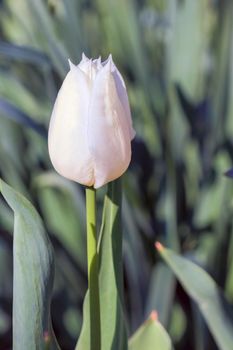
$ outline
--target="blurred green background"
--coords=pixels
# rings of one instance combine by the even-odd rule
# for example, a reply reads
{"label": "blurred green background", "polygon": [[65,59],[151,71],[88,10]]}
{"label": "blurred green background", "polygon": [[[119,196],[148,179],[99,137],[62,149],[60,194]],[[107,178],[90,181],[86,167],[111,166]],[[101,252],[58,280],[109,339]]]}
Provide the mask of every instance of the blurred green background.
{"label": "blurred green background", "polygon": [[[47,151],[47,130],[53,104],[58,90],[68,70],[68,57],[77,65],[83,51],[87,56],[107,58],[110,52],[126,82],[137,136],[133,143],[133,155],[130,168],[124,178],[123,223],[124,227],[124,268],[125,306],[129,335],[133,332],[154,309],[158,311],[159,319],[168,331],[177,350],[213,350],[217,348],[195,304],[155,252],[153,243],[158,240],[201,266],[208,271],[223,290],[229,302],[227,311],[232,318],[233,288],[233,237],[232,233],[233,195],[233,183],[223,175],[233,165],[233,0],[1,0],[0,5],[0,176],[32,201],[42,217],[55,249],[56,263],[56,276],[52,306],[52,316],[55,332],[62,349],[67,350],[73,349],[82,324],[82,302],[87,287],[85,241],[85,207],[83,187],[59,177],[52,168]],[[0,350],[11,349],[12,256],[13,214],[2,199],[0,205]],[[100,206],[105,189],[98,193]]]}

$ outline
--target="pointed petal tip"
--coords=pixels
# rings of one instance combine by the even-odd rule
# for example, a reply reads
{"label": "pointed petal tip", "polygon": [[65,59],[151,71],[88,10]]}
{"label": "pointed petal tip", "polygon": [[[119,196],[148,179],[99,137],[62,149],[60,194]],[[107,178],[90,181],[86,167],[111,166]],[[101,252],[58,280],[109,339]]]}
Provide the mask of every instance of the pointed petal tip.
{"label": "pointed petal tip", "polygon": [[157,242],[159,241],[155,242],[155,244],[154,244],[157,251],[162,252],[164,250],[164,246],[159,242]]}
{"label": "pointed petal tip", "polygon": [[115,65],[113,61],[112,54],[109,54],[108,61],[110,62],[111,68],[111,69],[115,69]]}
{"label": "pointed petal tip", "polygon": [[70,59],[68,59],[68,61],[70,69],[71,70],[75,68],[76,68],[75,63],[74,65]]}
{"label": "pointed petal tip", "polygon": [[116,67],[113,61],[112,54],[109,54],[108,58],[102,62],[101,63],[102,67],[105,69],[112,71],[116,69]]}
{"label": "pointed petal tip", "polygon": [[153,321],[158,321],[158,314],[156,310],[153,310],[151,313],[149,318]]}
{"label": "pointed petal tip", "polygon": [[86,56],[84,52],[82,52],[82,60],[88,60],[88,57]]}
{"label": "pointed petal tip", "polygon": [[99,56],[96,60],[99,65],[101,65],[101,56]]}
{"label": "pointed petal tip", "polygon": [[109,72],[113,71],[112,70],[113,65],[112,58],[111,60],[109,56],[104,67],[106,71],[107,70]]}

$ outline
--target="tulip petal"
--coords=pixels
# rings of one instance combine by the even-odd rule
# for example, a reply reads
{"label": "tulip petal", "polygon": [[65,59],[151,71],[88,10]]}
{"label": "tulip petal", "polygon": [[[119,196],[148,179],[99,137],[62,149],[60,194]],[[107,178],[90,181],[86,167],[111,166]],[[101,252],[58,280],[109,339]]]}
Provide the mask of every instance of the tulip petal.
{"label": "tulip petal", "polygon": [[69,58],[68,61],[69,64],[70,70],[75,70],[76,68],[76,67]]}
{"label": "tulip petal", "polygon": [[111,67],[111,71],[113,74],[115,80],[117,92],[122,104],[125,111],[125,114],[127,118],[128,124],[131,140],[135,137],[136,133],[134,129],[133,130],[132,120],[129,103],[126,87],[124,80],[122,76],[117,68],[114,63],[112,57],[111,53],[107,60],[102,63],[103,67],[104,66],[110,62]]}
{"label": "tulip petal", "polygon": [[88,116],[88,139],[90,152],[92,156],[94,167],[94,187],[96,188],[100,187],[106,183],[115,179],[122,175],[127,168],[131,158],[131,150],[130,137],[127,117],[126,117],[124,108],[119,97],[113,73],[111,71],[111,62],[109,61],[98,73],[94,82]]}
{"label": "tulip petal", "polygon": [[98,71],[99,70],[102,68],[101,57],[100,55],[98,58],[93,60],[93,63],[95,63],[97,67]]}
{"label": "tulip petal", "polygon": [[80,62],[77,67],[84,73],[85,73],[87,77],[91,78],[92,64],[92,60],[85,57],[84,56]]}
{"label": "tulip petal", "polygon": [[94,81],[96,76],[98,72],[102,67],[101,60],[100,58],[95,60],[89,59],[83,54],[84,55],[81,61],[78,65],[78,69],[79,67],[82,71],[82,72],[86,74],[90,81],[90,84]]}
{"label": "tulip petal", "polygon": [[117,92],[120,100],[121,100],[123,107],[125,111],[125,114],[127,118],[128,124],[131,140],[135,137],[136,133],[132,125],[132,120],[129,103],[128,97],[126,89],[125,83],[122,76],[119,71],[113,63],[113,67],[112,72],[115,80]]}
{"label": "tulip petal", "polygon": [[49,128],[49,135],[48,140],[50,157],[54,167],[61,175],[67,178],[78,182],[85,185],[91,186],[94,182],[92,158],[90,154],[87,142],[87,116],[90,97],[90,91],[88,79],[85,75],[79,68],[72,64],[71,65],[71,70],[67,75],[58,94],[53,110]]}
{"label": "tulip petal", "polygon": [[84,53],[83,51],[82,56],[82,60],[80,61],[85,61],[89,60],[89,59]]}

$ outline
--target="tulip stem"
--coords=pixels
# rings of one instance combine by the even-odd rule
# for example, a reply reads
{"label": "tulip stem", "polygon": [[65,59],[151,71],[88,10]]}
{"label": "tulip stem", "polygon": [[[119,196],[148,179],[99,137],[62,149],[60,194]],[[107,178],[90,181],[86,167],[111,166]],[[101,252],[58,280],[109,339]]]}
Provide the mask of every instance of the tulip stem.
{"label": "tulip stem", "polygon": [[89,187],[86,190],[86,214],[87,236],[87,251],[88,273],[88,282],[90,302],[90,350],[100,350],[101,346],[100,331],[100,311],[99,288],[98,273],[99,267],[99,263],[97,249],[97,241],[96,218],[96,189]]}

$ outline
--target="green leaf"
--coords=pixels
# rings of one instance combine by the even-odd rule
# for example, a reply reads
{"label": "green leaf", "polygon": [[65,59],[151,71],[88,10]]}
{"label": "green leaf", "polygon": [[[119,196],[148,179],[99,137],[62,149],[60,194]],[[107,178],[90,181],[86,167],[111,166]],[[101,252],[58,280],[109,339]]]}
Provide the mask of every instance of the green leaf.
{"label": "green leaf", "polygon": [[53,172],[42,172],[44,173],[34,178],[34,185],[38,192],[39,200],[42,210],[43,216],[47,224],[48,230],[55,234],[62,244],[67,250],[83,270],[86,269],[86,253],[85,249],[86,245],[85,224],[85,211],[84,198],[78,187],[64,178]]}
{"label": "green leaf", "polygon": [[[101,350],[127,350],[127,336],[123,311],[123,291],[122,268],[122,241],[121,218],[120,210],[121,204],[121,187],[120,180],[116,180],[108,185],[108,191],[105,198],[101,231],[99,241],[99,251],[100,265],[99,278],[100,300],[101,326]],[[84,304],[84,313],[82,330],[75,350],[90,350],[89,303],[89,296],[87,291]]]}
{"label": "green leaf", "polygon": [[0,53],[3,58],[16,60],[17,61],[25,62],[30,64],[34,64],[45,69],[49,69],[51,65],[51,63],[47,56],[43,53],[30,47],[17,45],[11,43],[5,42],[1,42],[0,45]]}
{"label": "green leaf", "polygon": [[50,312],[50,308],[54,271],[54,260],[52,247],[43,226],[41,219],[35,209],[28,200],[1,180],[0,185],[1,191],[5,199],[14,212],[14,241],[13,245],[14,253],[13,307],[13,350],[38,349],[59,349],[52,330]]}
{"label": "green leaf", "polygon": [[233,339],[233,327],[229,318],[226,312],[227,307],[223,306],[228,304],[214,280],[201,268],[197,265],[168,249],[166,249],[158,243],[157,248],[163,258],[172,270],[186,291],[197,303],[217,344],[221,350],[227,350],[232,349]]}
{"label": "green leaf", "polygon": [[90,350],[90,313],[89,315],[90,310],[89,293],[89,288],[86,293],[83,305],[83,321],[81,331],[75,350]]}
{"label": "green leaf", "polygon": [[158,311],[160,321],[164,327],[168,326],[171,314],[172,306],[174,299],[175,290],[176,284],[176,280],[174,275],[167,265],[162,262],[155,265],[155,266],[151,272],[150,283],[148,287],[148,294],[146,302],[145,311],[146,309],[146,315],[148,315],[150,311],[154,309]]}
{"label": "green leaf", "polygon": [[108,185],[108,191],[105,197],[102,226],[100,240],[100,247],[99,251],[100,259],[100,273],[99,277],[100,297],[101,327],[101,338],[102,350],[123,350],[127,349],[127,336],[123,310],[123,278],[122,255],[122,238],[121,215],[121,184],[120,180],[116,180]]}
{"label": "green leaf", "polygon": [[157,312],[153,311],[147,321],[143,324],[140,327],[131,338],[129,341],[129,350],[143,350],[141,349],[150,350],[172,350],[172,344],[168,334],[161,324],[159,322],[157,318]]}
{"label": "green leaf", "polygon": [[37,123],[21,110],[6,100],[0,97],[0,108],[1,116],[3,116],[17,122],[18,123],[22,125],[24,125],[32,129],[40,135],[45,138],[47,137],[47,132],[45,128],[42,124]]}
{"label": "green leaf", "polygon": [[180,3],[178,2],[169,2],[168,9],[168,17],[171,24],[172,35],[170,39],[166,41],[167,47],[167,56],[169,67],[168,69],[170,81],[180,83],[190,97],[197,98],[200,94],[200,89],[204,86],[203,83],[204,76],[203,72],[205,67],[201,61],[198,58],[202,56],[208,44],[208,40],[207,31],[211,21],[209,9],[208,1],[196,0],[197,1],[187,0]]}

